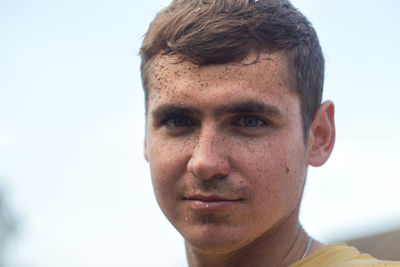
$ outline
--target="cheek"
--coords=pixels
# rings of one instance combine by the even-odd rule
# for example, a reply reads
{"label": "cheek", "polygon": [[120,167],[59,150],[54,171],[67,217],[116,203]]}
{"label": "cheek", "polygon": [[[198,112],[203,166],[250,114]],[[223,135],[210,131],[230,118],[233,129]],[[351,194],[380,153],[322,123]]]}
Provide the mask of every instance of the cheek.
{"label": "cheek", "polygon": [[301,194],[305,177],[306,164],[302,155],[302,148],[295,144],[282,146],[283,141],[275,142],[282,145],[274,145],[274,143],[264,143],[253,146],[241,146],[241,150],[235,161],[236,169],[249,185],[255,192],[254,197],[256,201],[260,201],[260,206],[267,205],[278,207],[286,203],[292,203],[298,200]]}
{"label": "cheek", "polygon": [[176,190],[180,179],[186,170],[187,164],[187,153],[188,149],[185,145],[168,140],[162,139],[164,141],[158,141],[158,138],[153,138],[148,144],[148,151],[150,168],[153,185],[156,197],[159,202],[160,206],[164,206],[163,199],[175,199]]}

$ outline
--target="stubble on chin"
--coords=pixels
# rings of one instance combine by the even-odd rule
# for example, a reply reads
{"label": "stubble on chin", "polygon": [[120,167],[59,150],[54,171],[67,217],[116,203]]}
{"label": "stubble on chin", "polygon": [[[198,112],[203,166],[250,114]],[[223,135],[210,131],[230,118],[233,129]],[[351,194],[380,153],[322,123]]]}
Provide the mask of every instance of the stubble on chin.
{"label": "stubble on chin", "polygon": [[231,220],[232,215],[230,214],[222,214],[202,213],[198,212],[191,210],[193,209],[188,208],[185,216],[184,217],[184,224],[196,226],[227,226],[232,225],[233,222]]}

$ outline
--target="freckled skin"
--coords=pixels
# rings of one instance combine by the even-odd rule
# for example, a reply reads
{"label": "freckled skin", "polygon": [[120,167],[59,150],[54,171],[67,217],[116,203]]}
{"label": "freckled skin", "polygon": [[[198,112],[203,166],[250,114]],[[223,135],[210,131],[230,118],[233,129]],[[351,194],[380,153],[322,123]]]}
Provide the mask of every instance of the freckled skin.
{"label": "freckled skin", "polygon": [[[174,64],[164,56],[154,58],[149,71],[149,91],[145,147],[145,157],[149,161],[156,198],[163,212],[185,239],[188,247],[192,247],[204,254],[216,255],[232,253],[250,246],[261,238],[269,235],[291,216],[296,220],[307,170],[307,148],[303,137],[299,96],[293,92],[286,77],[286,60],[281,54],[262,54],[255,64],[234,63],[222,65],[198,66],[186,61]],[[232,125],[233,114],[216,115],[215,110],[224,105],[244,100],[252,100],[276,107],[280,112],[281,116],[277,118],[262,114],[262,118],[271,121],[270,125],[254,129]],[[152,116],[153,111],[164,104],[178,104],[195,108],[200,111],[200,116],[195,118],[196,122],[185,134],[173,135],[168,127],[157,122]],[[223,213],[204,213],[193,210],[182,198],[187,194],[198,191],[213,193],[240,199],[234,207]]]}

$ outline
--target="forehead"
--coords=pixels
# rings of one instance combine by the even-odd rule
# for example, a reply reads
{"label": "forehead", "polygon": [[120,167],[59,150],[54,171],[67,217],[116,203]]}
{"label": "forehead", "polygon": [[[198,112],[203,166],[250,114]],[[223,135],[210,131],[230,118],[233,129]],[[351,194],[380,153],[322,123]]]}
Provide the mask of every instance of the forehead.
{"label": "forehead", "polygon": [[251,54],[241,61],[226,64],[214,65],[197,65],[187,61],[183,61],[176,57],[165,55],[159,55],[153,58],[146,71],[148,75],[148,81],[147,85],[148,95],[148,104],[166,97],[177,101],[186,97],[192,97],[195,92],[205,95],[215,94],[223,92],[233,97],[246,94],[268,94],[277,97],[281,97],[285,94],[293,94],[288,77],[288,69],[286,56],[279,52],[277,53],[271,53]]}
{"label": "forehead", "polygon": [[[242,60],[237,62],[233,62],[225,64],[205,65],[198,65],[186,60],[182,60],[180,57],[171,55],[156,55],[150,62],[146,71],[151,81],[154,77],[156,81],[161,81],[179,79],[184,75],[190,74],[194,74],[198,77],[215,79],[215,75],[220,75],[217,77],[221,79],[223,78],[227,79],[231,78],[229,75],[239,74],[237,75],[247,74],[260,75],[266,72],[273,72],[273,74],[280,75],[286,80],[288,71],[287,60],[286,56],[281,52],[274,53],[262,53],[258,54],[252,53]],[[222,74],[227,74],[224,76],[219,76]]]}

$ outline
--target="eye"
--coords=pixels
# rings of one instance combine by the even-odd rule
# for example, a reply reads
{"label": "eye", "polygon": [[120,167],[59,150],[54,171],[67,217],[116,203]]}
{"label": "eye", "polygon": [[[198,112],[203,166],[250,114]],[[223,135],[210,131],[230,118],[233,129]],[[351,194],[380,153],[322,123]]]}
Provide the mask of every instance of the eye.
{"label": "eye", "polygon": [[165,121],[165,125],[170,128],[185,127],[191,126],[194,125],[194,121],[189,118],[185,116],[178,116],[173,118],[172,118]]}
{"label": "eye", "polygon": [[265,126],[267,123],[263,120],[255,116],[243,116],[234,121],[233,125],[238,126],[249,128],[253,128]]}

